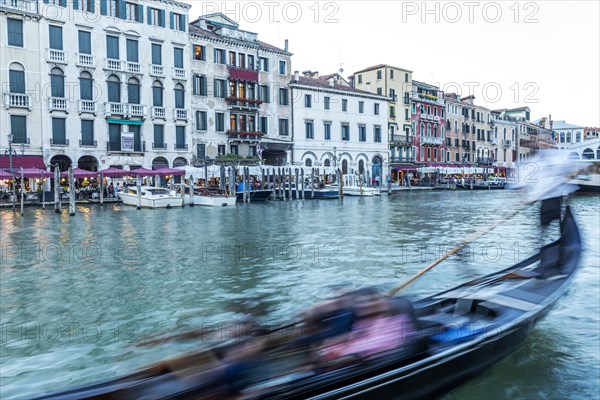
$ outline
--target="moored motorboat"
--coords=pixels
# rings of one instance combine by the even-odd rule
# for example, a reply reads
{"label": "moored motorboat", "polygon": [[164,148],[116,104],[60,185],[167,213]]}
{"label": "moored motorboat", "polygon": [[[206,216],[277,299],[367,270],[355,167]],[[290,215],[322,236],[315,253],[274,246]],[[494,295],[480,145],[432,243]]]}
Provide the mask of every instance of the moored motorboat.
{"label": "moored motorboat", "polygon": [[182,199],[173,191],[167,189],[148,186],[140,186],[140,195],[138,196],[138,187],[132,186],[127,188],[127,191],[118,192],[119,197],[124,205],[138,206],[138,198],[139,196],[139,205],[143,208],[161,208],[182,207]]}
{"label": "moored motorboat", "polygon": [[[194,205],[217,207],[230,206],[234,206],[237,200],[236,196],[232,196],[228,195],[226,191],[222,189],[214,187],[205,187],[201,188],[195,188],[193,196]],[[185,198],[189,199],[188,194]]]}
{"label": "moored motorboat", "polygon": [[[49,395],[46,399],[157,398],[189,398],[300,399],[379,398],[410,399],[429,398],[448,391],[495,364],[519,347],[538,320],[544,316],[555,302],[568,288],[578,268],[581,246],[579,231],[568,206],[562,219],[560,239],[544,247],[536,254],[509,268],[468,282],[451,289],[416,301],[411,308],[404,305],[406,314],[414,315],[418,330],[412,339],[404,347],[384,352],[371,359],[349,359],[345,365],[334,368],[309,368],[290,370],[280,367],[287,356],[283,349],[289,341],[277,341],[273,330],[250,337],[245,341],[237,340],[211,349],[158,363],[129,376],[107,382]],[[215,395],[215,385],[223,384],[221,371],[227,371],[225,354],[253,344],[262,337],[272,339],[271,346],[258,360],[243,367],[253,371],[259,363],[270,368],[258,368],[256,375],[250,373],[236,383],[236,393],[219,396]],[[389,302],[402,303],[402,297],[392,297]]]}

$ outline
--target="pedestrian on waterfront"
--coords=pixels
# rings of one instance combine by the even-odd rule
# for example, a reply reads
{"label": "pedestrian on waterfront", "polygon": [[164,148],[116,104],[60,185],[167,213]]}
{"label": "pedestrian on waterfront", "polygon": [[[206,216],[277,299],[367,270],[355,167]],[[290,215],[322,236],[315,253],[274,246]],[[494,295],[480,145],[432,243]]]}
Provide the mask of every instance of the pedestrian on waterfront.
{"label": "pedestrian on waterfront", "polygon": [[121,190],[120,186],[119,188],[119,183],[117,183],[115,189],[115,198],[117,195]]}
{"label": "pedestrian on waterfront", "polygon": [[115,196],[115,190],[112,181],[108,187],[108,194],[110,198],[114,198]]}
{"label": "pedestrian on waterfront", "polygon": [[378,174],[375,178],[376,187],[379,187],[380,185],[380,178]]}

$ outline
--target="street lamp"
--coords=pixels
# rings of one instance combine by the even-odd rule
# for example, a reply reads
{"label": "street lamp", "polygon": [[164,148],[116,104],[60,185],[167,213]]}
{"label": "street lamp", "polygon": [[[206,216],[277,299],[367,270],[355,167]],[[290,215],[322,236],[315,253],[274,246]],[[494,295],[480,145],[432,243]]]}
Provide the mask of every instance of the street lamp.
{"label": "street lamp", "polygon": [[[10,132],[8,135],[7,133],[8,143],[8,148],[5,150],[4,155],[9,157],[9,170],[11,175],[12,181],[12,207],[13,213],[16,209],[16,196],[15,181],[13,171],[13,164],[12,160],[13,156],[19,156],[14,148],[13,150],[13,136]],[[21,142],[20,146],[21,154],[24,154],[25,148],[25,144]]]}

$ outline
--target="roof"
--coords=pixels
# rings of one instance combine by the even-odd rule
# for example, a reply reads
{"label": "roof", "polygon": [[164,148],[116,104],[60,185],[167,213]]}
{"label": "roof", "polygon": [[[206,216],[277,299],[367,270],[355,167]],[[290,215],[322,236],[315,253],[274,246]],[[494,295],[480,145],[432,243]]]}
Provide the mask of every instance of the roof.
{"label": "roof", "polygon": [[526,106],[525,107],[521,107],[504,110],[507,112],[520,111],[530,111],[530,108]]}
{"label": "roof", "polygon": [[210,38],[217,40],[223,40],[238,44],[245,45],[249,45],[258,47],[262,49],[273,51],[291,55],[291,53],[286,51],[285,50],[259,40],[254,41],[250,41],[233,38],[227,36],[221,35],[213,31],[208,30],[200,27],[196,24],[198,20],[196,20],[189,24],[189,33]]}
{"label": "roof", "polygon": [[417,87],[419,86],[431,89],[432,90],[439,90],[439,87],[431,84],[426,83],[419,81],[413,80],[412,83],[413,83],[413,87]]}
{"label": "roof", "polygon": [[331,87],[328,81],[324,79],[299,76],[297,81],[293,79],[290,82],[291,85],[297,85],[308,86],[317,88],[335,90],[348,92],[353,93],[360,95],[367,95],[371,97],[377,97],[382,99],[389,99],[385,96],[375,94],[370,92],[357,89],[353,87],[335,83]]}
{"label": "roof", "polygon": [[356,72],[353,73],[356,74],[373,70],[384,68],[392,68],[404,71],[410,72],[412,73],[413,71],[398,67],[392,66],[388,64],[377,64],[379,65],[372,66]]}

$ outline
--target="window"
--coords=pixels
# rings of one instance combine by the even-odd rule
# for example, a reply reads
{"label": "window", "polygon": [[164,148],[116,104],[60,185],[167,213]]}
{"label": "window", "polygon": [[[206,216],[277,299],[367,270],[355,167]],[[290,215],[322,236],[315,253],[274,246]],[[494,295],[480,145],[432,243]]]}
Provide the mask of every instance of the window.
{"label": "window", "polygon": [[118,15],[118,0],[108,0],[108,15],[113,17],[117,17]]}
{"label": "window", "polygon": [[188,146],[186,146],[185,130],[186,126],[176,126],[176,131],[175,129],[176,136],[175,140],[176,138],[175,148],[180,149],[184,149]]}
{"label": "window", "polygon": [[378,87],[377,90],[377,95],[382,95],[383,91],[384,90],[380,87]]}
{"label": "window", "polygon": [[359,101],[358,106],[359,106],[358,108],[358,112],[360,113],[364,113],[364,101]]}
{"label": "window", "polygon": [[363,83],[362,74],[359,74],[358,77],[358,83],[361,84]]}
{"label": "window", "polygon": [[409,82],[409,77],[408,73],[405,73],[405,82]]}
{"label": "window", "polygon": [[160,9],[152,8],[149,7],[147,12],[148,14],[148,24],[154,26],[165,27],[165,11]]}
{"label": "window", "polygon": [[342,111],[347,111],[347,101],[346,99],[342,99]]}
{"label": "window", "polygon": [[153,106],[156,107],[163,107],[163,87],[160,81],[155,81],[153,84],[152,88],[153,102]]}
{"label": "window", "polygon": [[306,139],[314,139],[314,124],[312,120],[308,121],[305,121],[305,129]]}
{"label": "window", "polygon": [[360,124],[358,127],[359,135],[359,141],[364,142],[366,142],[366,127],[364,124]]}
{"label": "window", "polygon": [[155,148],[166,148],[166,145],[164,139],[164,125],[154,125],[153,128],[154,139],[153,146]]}
{"label": "window", "polygon": [[23,70],[9,69],[9,93],[19,93],[24,94],[26,89],[25,84],[25,73]]}
{"label": "window", "polygon": [[140,85],[138,80],[134,78],[130,78],[128,81],[127,87],[128,101],[129,104],[140,104]]}
{"label": "window", "polygon": [[92,75],[88,72],[82,72],[79,78],[80,99],[85,100],[93,100],[93,82]]}
{"label": "window", "polygon": [[62,118],[52,118],[52,144],[57,145],[67,145],[66,136],[65,123],[66,119]]}
{"label": "window", "polygon": [[236,66],[236,53],[232,51],[230,51],[229,54],[229,65],[234,66]]}
{"label": "window", "polygon": [[220,64],[226,64],[225,54],[225,50],[223,49],[216,49],[215,47],[214,52],[214,62]]}
{"label": "window", "polygon": [[94,120],[81,120],[81,146],[94,146]]}
{"label": "window", "polygon": [[[81,11],[87,12],[90,13],[94,13],[95,9],[94,4],[94,0],[80,0],[81,2],[81,8],[80,6]],[[76,6],[74,3],[74,8],[76,8]]]}
{"label": "window", "polygon": [[389,108],[389,112],[390,118],[395,118],[396,116],[395,112],[395,108],[394,106],[390,106]]}
{"label": "window", "polygon": [[312,106],[312,96],[308,94],[306,94],[304,98],[304,102],[305,108],[311,108]]}
{"label": "window", "polygon": [[268,132],[268,117],[264,116],[261,116],[259,121],[260,125],[260,131],[265,134],[269,133]]}
{"label": "window", "polygon": [[21,20],[11,18],[7,18],[7,23],[8,45],[13,46],[22,47],[24,46],[23,39],[23,21]]}
{"label": "window", "polygon": [[152,64],[155,65],[162,65],[162,46],[159,44],[152,44],[151,47]]}
{"label": "window", "polygon": [[239,155],[239,146],[235,144],[231,144],[233,145],[230,145],[230,154],[237,155]]}
{"label": "window", "polygon": [[374,106],[374,115],[379,115],[380,113],[380,107],[379,103],[375,103]]}
{"label": "window", "polygon": [[206,47],[202,45],[194,45],[193,48],[193,54],[194,60],[206,61]]}
{"label": "window", "polygon": [[138,40],[126,39],[127,61],[135,63],[139,62]]}
{"label": "window", "polygon": [[382,79],[382,70],[378,70],[377,73],[377,78],[378,80]]}
{"label": "window", "polygon": [[279,74],[282,75],[286,75],[287,73],[287,68],[286,61],[282,60],[280,60],[279,63]]}
{"label": "window", "polygon": [[180,109],[184,109],[185,107],[185,90],[182,84],[177,84],[174,89],[175,101],[175,108]]}
{"label": "window", "polygon": [[268,103],[270,102],[270,93],[268,85],[261,85],[259,88],[260,92],[259,94],[260,98],[263,102]]}
{"label": "window", "polygon": [[225,155],[226,150],[226,146],[224,145],[218,145],[218,154],[221,155]]}
{"label": "window", "polygon": [[331,122],[324,122],[324,139],[327,140],[331,140]]}
{"label": "window", "polygon": [[63,41],[62,28],[63,27],[50,25],[49,28],[49,45],[50,49],[59,50],[63,50]]}
{"label": "window", "polygon": [[184,52],[182,48],[175,47],[174,50],[174,67],[177,68],[184,68],[184,60],[183,58]]}
{"label": "window", "polygon": [[183,32],[187,31],[186,30],[186,19],[184,15],[176,13],[171,13],[171,24],[170,28],[176,30]]}
{"label": "window", "polygon": [[114,36],[107,36],[106,38],[107,50],[107,58],[112,59],[114,59],[118,60],[119,58],[119,38]]}
{"label": "window", "polygon": [[224,132],[225,130],[225,113],[219,112],[215,112],[215,124],[216,128],[215,128],[217,132]]}
{"label": "window", "polygon": [[214,82],[214,97],[225,98],[227,93],[226,88],[226,81],[221,79],[215,79]]}
{"label": "window", "polygon": [[91,33],[87,31],[78,31],[78,35],[79,51],[80,54],[92,54],[91,47]]}
{"label": "window", "polygon": [[342,123],[341,128],[341,137],[343,141],[349,141],[350,139],[350,129],[349,124],[345,123]]}
{"label": "window", "polygon": [[206,131],[207,129],[207,112],[205,111],[197,111],[196,114],[196,130],[201,131]]}
{"label": "window", "polygon": [[415,114],[416,114],[416,104],[414,103],[412,103],[412,113]]}
{"label": "window", "polygon": [[130,21],[141,22],[140,19],[138,5],[136,4],[130,3],[126,3],[126,20]]}
{"label": "window", "polygon": [[193,80],[193,95],[206,96],[207,94],[207,80],[206,76],[200,75],[194,75]]}
{"label": "window", "polygon": [[28,142],[27,133],[26,116],[19,116],[11,115],[11,131],[10,131],[13,136],[13,144],[20,144],[22,143],[27,144]]}
{"label": "window", "polygon": [[279,88],[279,105],[288,105],[288,90],[285,88]]}
{"label": "window", "polygon": [[51,97],[63,98],[65,97],[64,84],[64,76],[63,71],[59,68],[53,68],[50,73],[51,83]]}
{"label": "window", "polygon": [[260,57],[259,60],[259,70],[261,71],[268,72],[269,70],[269,65],[268,58],[262,57]]}
{"label": "window", "polygon": [[255,68],[255,60],[253,55],[248,55],[247,58],[247,68],[250,70],[254,70]]}
{"label": "window", "polygon": [[403,110],[405,111],[405,120],[409,120],[410,118],[409,114],[409,110],[407,109]]}
{"label": "window", "polygon": [[121,99],[120,87],[120,83],[119,78],[112,74],[107,81],[107,88],[108,100],[109,102],[120,103]]}
{"label": "window", "polygon": [[238,53],[238,67],[241,68],[245,69],[246,67],[246,55],[242,53]]}
{"label": "window", "polygon": [[330,97],[326,97],[328,96],[324,97],[324,109],[326,110],[330,110]]}
{"label": "window", "polygon": [[197,146],[197,152],[196,157],[201,160],[202,160],[206,158],[206,145],[203,143],[198,143]]}
{"label": "window", "polygon": [[394,79],[394,70],[392,70],[394,69],[390,70],[390,79]]}
{"label": "window", "polygon": [[279,135],[284,136],[288,136],[289,134],[289,123],[288,119],[279,118]]}
{"label": "window", "polygon": [[381,130],[381,126],[377,125],[375,125],[374,128],[374,142],[379,143],[381,143],[382,139]]}

